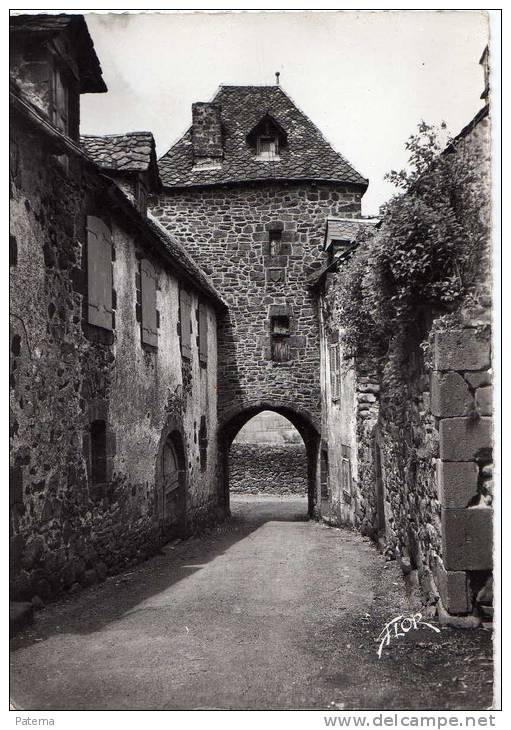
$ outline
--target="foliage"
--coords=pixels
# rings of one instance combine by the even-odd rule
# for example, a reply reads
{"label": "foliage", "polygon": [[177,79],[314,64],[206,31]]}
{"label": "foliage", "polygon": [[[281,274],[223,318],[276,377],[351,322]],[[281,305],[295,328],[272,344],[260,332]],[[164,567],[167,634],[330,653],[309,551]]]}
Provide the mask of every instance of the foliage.
{"label": "foliage", "polygon": [[402,190],[381,208],[382,222],[378,230],[365,234],[351,258],[342,265],[338,285],[328,294],[332,299],[328,306],[334,310],[350,353],[367,352],[381,356],[388,352],[392,342],[413,335],[419,343],[426,325],[425,312],[440,314],[455,310],[476,282],[481,253],[487,244],[487,227],[480,214],[481,197],[479,160],[476,152],[466,145],[460,155],[453,142],[442,154],[445,123],[436,128],[421,121],[415,134],[405,143],[409,154],[409,170],[391,171],[386,177]]}

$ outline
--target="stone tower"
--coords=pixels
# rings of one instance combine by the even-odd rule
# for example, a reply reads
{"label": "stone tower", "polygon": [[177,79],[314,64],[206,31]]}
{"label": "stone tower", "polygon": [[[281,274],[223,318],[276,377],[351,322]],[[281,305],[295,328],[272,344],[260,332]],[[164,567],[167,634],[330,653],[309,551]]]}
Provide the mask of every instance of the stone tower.
{"label": "stone tower", "polygon": [[219,326],[219,406],[220,434],[228,445],[241,426],[256,413],[267,408],[284,414],[299,429],[309,450],[310,506],[312,510],[320,416],[320,374],[318,326],[314,300],[309,289],[309,277],[326,263],[322,244],[327,217],[360,217],[361,198],[369,183],[325,139],[318,129],[278,85],[272,86],[221,86],[212,102],[192,105],[192,127],[158,162],[164,190],[152,203],[152,213],[184,243],[229,304],[229,312]]}

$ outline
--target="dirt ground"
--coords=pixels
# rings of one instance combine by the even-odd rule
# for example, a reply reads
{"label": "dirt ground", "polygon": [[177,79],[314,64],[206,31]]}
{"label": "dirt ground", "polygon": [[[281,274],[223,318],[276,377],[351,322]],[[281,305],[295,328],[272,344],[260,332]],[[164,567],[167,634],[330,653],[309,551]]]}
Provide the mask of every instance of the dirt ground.
{"label": "dirt ground", "polygon": [[236,495],[232,501],[233,519],[201,536],[165,547],[162,553],[137,567],[77,594],[71,595],[38,611],[34,624],[11,641],[11,693],[14,707],[27,710],[158,709],[323,709],[327,710],[380,709],[478,710],[492,707],[492,635],[487,629],[465,630],[439,627],[435,619],[424,619],[441,630],[424,627],[393,639],[378,658],[378,636],[387,622],[400,615],[407,616],[421,609],[416,598],[408,595],[398,566],[385,560],[367,539],[348,529],[336,529],[306,519],[306,499]]}

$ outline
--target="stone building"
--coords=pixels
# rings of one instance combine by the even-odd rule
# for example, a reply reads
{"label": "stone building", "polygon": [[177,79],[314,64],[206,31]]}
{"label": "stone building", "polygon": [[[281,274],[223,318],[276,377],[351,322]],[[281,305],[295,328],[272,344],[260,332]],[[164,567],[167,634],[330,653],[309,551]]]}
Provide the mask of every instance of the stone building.
{"label": "stone building", "polygon": [[[312,286],[318,297],[320,313],[322,392],[321,515],[334,524],[351,524],[378,541],[390,559],[396,558],[412,583],[419,583],[426,603],[438,604],[440,616],[450,621],[446,613],[459,615],[458,624],[471,625],[492,616],[493,507],[491,310],[490,195],[490,147],[489,108],[487,103],[443,152],[455,169],[462,170],[464,194],[457,203],[460,215],[467,218],[478,245],[475,284],[457,306],[441,312],[428,303],[414,311],[424,333],[422,345],[407,343],[400,353],[398,344],[390,342],[386,353],[377,360],[366,353],[354,352],[345,345],[336,312],[336,292],[350,268],[350,257],[356,247],[356,230],[368,222],[328,220],[324,244],[331,252],[330,262],[312,278]],[[399,357],[402,395],[396,392],[386,374],[391,359]],[[395,400],[402,397],[406,414],[404,421],[396,420]],[[465,201],[471,197],[473,202],[470,210]],[[467,174],[471,164],[475,164],[475,172]]]}
{"label": "stone building", "polygon": [[[356,524],[358,511],[357,492],[358,466],[357,409],[370,409],[380,385],[367,383],[356,370],[354,359],[346,356],[342,349],[339,330],[332,316],[325,293],[336,285],[338,265],[355,248],[358,235],[368,227],[373,227],[378,223],[377,219],[328,218],[325,225],[324,246],[327,260],[322,269],[311,277],[311,290],[318,298],[318,312],[320,332],[320,372],[322,412],[320,453],[319,458],[320,478],[318,512],[323,520],[332,524]],[[357,387],[361,391],[359,403],[357,399]]]}
{"label": "stone building", "polygon": [[[361,199],[369,183],[328,142],[280,86],[221,86],[211,102],[193,104],[191,129],[157,162],[151,133],[80,137],[80,94],[107,91],[83,16],[36,15],[11,17],[11,132],[10,339],[11,477],[10,484],[11,586],[14,599],[49,598],[61,591],[87,585],[152,553],[162,542],[229,515],[229,454],[234,438],[253,416],[268,411],[287,417],[304,441],[309,512],[333,524],[351,524],[372,537],[420,584],[428,602],[440,602],[451,614],[489,613],[492,558],[492,441],[489,235],[478,253],[481,278],[475,306],[457,312],[457,326],[444,324],[436,311],[427,312],[429,359],[411,349],[401,371],[411,400],[406,427],[396,424],[382,374],[385,364],[343,350],[343,337],[330,303],[361,233],[375,228],[378,222],[360,217]],[[475,153],[480,162],[478,177],[479,217],[488,227],[489,141],[487,105],[445,151],[463,164],[463,155]],[[273,453],[262,473],[250,472],[252,483],[268,478],[292,483],[291,468],[279,472],[283,458]],[[419,458],[407,462],[400,446],[411,441]],[[248,475],[235,474],[239,485]]]}
{"label": "stone building", "polygon": [[228,509],[228,473],[227,456],[232,438],[251,417],[264,410],[272,410],[287,417],[303,436],[308,455],[309,509],[312,514],[316,505],[317,456],[321,430],[319,336],[316,304],[307,282],[312,273],[323,265],[324,255],[322,245],[325,220],[329,217],[359,217],[361,198],[369,183],[330,144],[278,84],[273,86],[221,86],[211,102],[193,104],[191,129],[158,161],[163,190],[149,202],[152,212],[166,228],[176,232],[227,302],[229,309],[219,322],[219,368],[222,375],[219,384],[219,437],[224,463],[224,505]]}
{"label": "stone building", "polygon": [[210,280],[174,236],[146,215],[146,196],[158,193],[161,186],[151,134],[143,133],[101,138],[79,138],[80,94],[106,92],[99,62],[82,16],[47,15],[11,17],[11,76],[10,397],[11,418],[10,543],[12,598],[47,600],[65,589],[77,589],[142,558],[173,536],[188,533],[200,525],[218,518],[217,403],[217,318],[226,308]]}

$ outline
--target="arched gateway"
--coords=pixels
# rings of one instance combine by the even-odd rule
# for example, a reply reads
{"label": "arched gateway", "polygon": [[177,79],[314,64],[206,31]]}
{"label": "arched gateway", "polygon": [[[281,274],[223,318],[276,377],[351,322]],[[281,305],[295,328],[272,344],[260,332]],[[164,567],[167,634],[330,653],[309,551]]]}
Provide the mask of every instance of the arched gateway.
{"label": "arched gateway", "polygon": [[218,380],[217,403],[220,426],[221,470],[219,508],[229,512],[228,452],[235,435],[248,420],[263,410],[272,410],[285,416],[300,432],[307,450],[310,514],[314,509],[315,478],[319,471],[317,455],[319,442],[321,389],[319,321],[316,298],[310,287],[311,276],[328,263],[323,241],[327,218],[359,218],[361,210],[361,199],[369,183],[328,142],[279,85],[269,86],[221,86],[213,101],[193,104],[191,129],[158,161],[163,190],[153,198],[152,213],[174,234],[186,242],[188,252],[203,269],[225,301],[228,309],[218,319]]}
{"label": "arched gateway", "polygon": [[220,463],[221,467],[221,498],[225,511],[229,512],[229,449],[234,439],[242,427],[252,418],[263,411],[273,411],[287,418],[300,434],[305,445],[307,458],[308,504],[308,512],[311,517],[314,511],[317,462],[320,439],[319,426],[307,413],[287,402],[271,400],[262,400],[241,406],[226,412],[220,425],[219,434]]}

